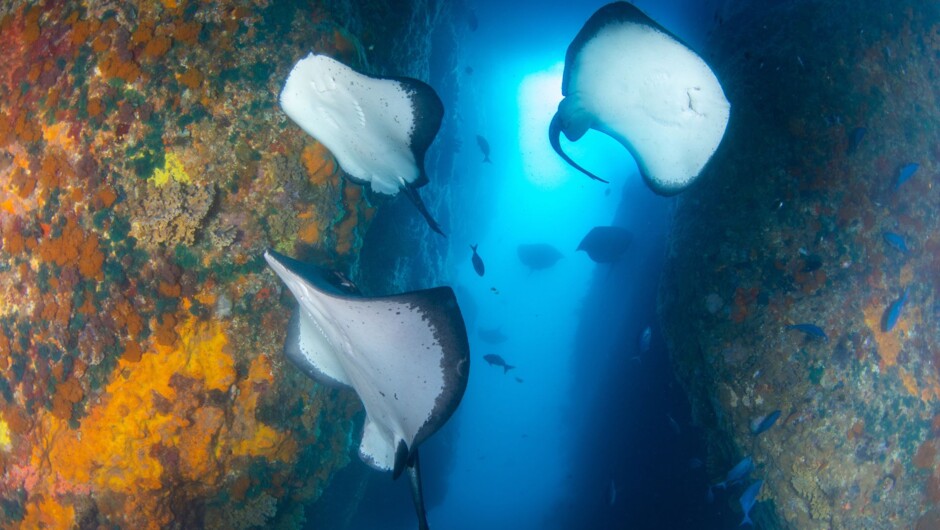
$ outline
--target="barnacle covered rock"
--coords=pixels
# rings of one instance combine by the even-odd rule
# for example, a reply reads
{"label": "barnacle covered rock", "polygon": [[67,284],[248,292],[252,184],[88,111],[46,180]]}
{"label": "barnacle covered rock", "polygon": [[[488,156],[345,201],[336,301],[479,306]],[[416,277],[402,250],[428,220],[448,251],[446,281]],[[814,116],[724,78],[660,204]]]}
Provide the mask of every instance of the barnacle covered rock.
{"label": "barnacle covered rock", "polygon": [[[933,48],[940,28],[940,4],[902,0],[898,2],[864,1],[849,11],[839,0],[800,0],[772,5],[729,1],[729,13],[736,13],[711,35],[708,53],[736,109],[728,135],[699,186],[679,195],[659,297],[659,309],[674,368],[713,451],[744,452],[766,464],[764,492],[774,503],[758,503],[753,512],[759,525],[774,528],[823,528],[912,527],[932,523],[940,493],[938,466],[929,453],[940,436],[935,420],[940,398],[940,292],[933,283],[940,263],[938,187],[928,175],[937,173],[938,115],[933,88],[940,71]],[[745,427],[755,416],[780,408],[782,420],[756,438]],[[885,327],[886,312],[904,292],[909,295],[895,325]],[[793,324],[811,324],[825,330],[826,339],[794,333]],[[900,170],[914,161],[922,168],[905,182],[899,182]],[[906,243],[890,244],[886,231]]]}
{"label": "barnacle covered rock", "polygon": [[145,184],[137,201],[134,217],[131,226],[131,234],[144,244],[174,246],[178,244],[191,245],[195,242],[197,232],[200,228],[213,203],[215,192],[214,185],[196,185],[171,175],[176,171],[171,167]]}

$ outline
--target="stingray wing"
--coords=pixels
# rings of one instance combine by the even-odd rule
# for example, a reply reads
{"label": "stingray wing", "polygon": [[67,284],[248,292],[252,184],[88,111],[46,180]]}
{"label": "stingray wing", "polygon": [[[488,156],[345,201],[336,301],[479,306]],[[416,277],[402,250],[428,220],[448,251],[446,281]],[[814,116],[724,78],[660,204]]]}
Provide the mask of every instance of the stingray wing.
{"label": "stingray wing", "polygon": [[310,362],[322,373],[324,365],[341,367],[342,382],[352,387],[362,401],[367,415],[360,451],[363,460],[377,469],[394,469],[396,477],[412,457],[418,445],[439,429],[455,411],[465,391],[469,373],[469,347],[465,326],[455,297],[451,288],[443,287],[378,298],[352,297],[325,292],[297,272],[298,262],[270,250],[264,254],[267,261],[299,301],[300,322],[309,321],[308,328],[319,332],[316,342],[327,346],[316,350],[313,343],[306,350],[321,352],[322,357]]}

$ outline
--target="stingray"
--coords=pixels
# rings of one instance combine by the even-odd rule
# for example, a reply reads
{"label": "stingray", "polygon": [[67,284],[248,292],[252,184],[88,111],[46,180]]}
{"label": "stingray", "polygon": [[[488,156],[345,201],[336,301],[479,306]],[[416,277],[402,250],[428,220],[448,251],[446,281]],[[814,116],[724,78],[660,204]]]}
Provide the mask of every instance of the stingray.
{"label": "stingray", "polygon": [[523,264],[533,270],[545,269],[554,266],[557,261],[564,256],[553,246],[546,244],[520,244],[517,248],[517,253],[520,260]]}
{"label": "stingray", "polygon": [[593,179],[607,182],[574,162],[563,150],[560,143],[560,132],[572,141],[578,141],[590,128],[605,133],[620,142],[633,156],[647,185],[657,194],[670,195],[680,192],[699,176],[721,141],[729,118],[730,106],[715,75],[704,61],[676,37],[635,7],[625,2],[616,2],[602,7],[584,25],[567,50],[562,85],[563,98],[550,124],[549,137],[554,150],[567,162]]}
{"label": "stingray", "polygon": [[585,251],[592,260],[598,263],[611,263],[617,260],[629,247],[632,242],[633,237],[632,233],[623,228],[615,226],[599,226],[594,228],[583,238],[576,251]]}
{"label": "stingray", "polygon": [[343,293],[326,281],[316,269],[269,249],[264,255],[268,264],[286,285],[299,303],[290,320],[284,349],[286,356],[307,375],[323,383],[352,388],[360,399],[366,412],[359,455],[366,464],[380,471],[391,471],[394,479],[407,469],[420,528],[428,529],[421,487],[418,447],[448,420],[460,402],[466,388],[469,372],[469,345],[465,326],[453,291],[447,286],[389,296],[370,298]]}
{"label": "stingray", "polygon": [[429,182],[424,167],[425,153],[439,130],[443,114],[443,104],[432,87],[416,79],[371,77],[360,73],[328,56],[311,53],[293,66],[280,95],[280,104],[285,113],[306,132],[327,147],[349,178],[358,184],[369,184],[375,193],[394,195],[401,191],[412,201],[434,231],[443,234],[438,224],[430,215],[417,190]]}

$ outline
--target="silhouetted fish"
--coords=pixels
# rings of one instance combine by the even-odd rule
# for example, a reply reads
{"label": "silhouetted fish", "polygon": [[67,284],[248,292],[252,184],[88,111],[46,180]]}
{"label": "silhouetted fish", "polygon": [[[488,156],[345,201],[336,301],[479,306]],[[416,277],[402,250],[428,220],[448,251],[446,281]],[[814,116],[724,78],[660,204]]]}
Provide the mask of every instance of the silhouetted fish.
{"label": "silhouetted fish", "polygon": [[484,264],[482,259],[477,252],[478,245],[469,245],[473,253],[472,258],[472,264],[475,271],[480,277],[484,276],[485,268]]}
{"label": "silhouetted fish", "polygon": [[641,333],[640,337],[638,342],[641,353],[646,353],[649,351],[651,344],[651,338],[652,334],[650,326],[647,326]]}
{"label": "silhouetted fish", "polygon": [[515,377],[515,380],[519,383],[523,383],[524,381],[524,380],[518,377]]}
{"label": "silhouetted fish", "polygon": [[492,163],[489,157],[490,151],[490,147],[488,142],[482,135],[477,135],[476,138],[479,147],[481,151],[484,156],[483,163]]}
{"label": "silhouetted fish", "polygon": [[717,488],[726,488],[746,478],[749,473],[754,470],[754,466],[752,458],[749,456],[743,459],[730,470],[723,481],[713,485]]}
{"label": "silhouetted fish", "polygon": [[504,359],[500,356],[495,354],[488,354],[483,357],[486,362],[492,366],[496,366],[504,368],[504,374],[515,367],[506,363]]}
{"label": "silhouetted fish", "polygon": [[538,270],[552,267],[557,261],[563,257],[561,253],[553,246],[546,244],[522,244],[517,247],[517,253],[521,262],[532,270]]}
{"label": "silhouetted fish", "polygon": [[904,183],[912,177],[919,168],[919,164],[915,163],[909,163],[904,166],[899,170],[899,174],[896,182],[895,189],[897,189]]}
{"label": "silhouetted fish", "polygon": [[899,251],[904,254],[908,254],[908,249],[905,242],[904,238],[900,235],[896,233],[892,232],[886,231],[883,235],[885,242]]}
{"label": "silhouetted fish", "polygon": [[829,338],[823,329],[816,325],[808,323],[800,323],[798,324],[790,325],[786,326],[786,329],[799,331],[809,336],[820,338],[827,342]]}
{"label": "silhouetted fish", "polygon": [[492,329],[482,328],[478,328],[478,335],[483,341],[492,344],[498,344],[506,341],[508,337],[502,333],[501,328],[496,327]]}
{"label": "silhouetted fish", "polygon": [[467,75],[471,75],[474,73],[474,69],[470,66],[466,66],[464,70]]}
{"label": "silhouetted fish", "polygon": [[754,525],[749,516],[749,514],[755,504],[764,480],[759,479],[748,487],[741,496],[739,500],[744,516],[739,526],[747,524]]}
{"label": "silhouetted fish", "polygon": [[848,155],[852,155],[856,150],[860,144],[865,135],[868,130],[864,127],[857,127],[850,132],[849,137],[849,141],[847,153]]}
{"label": "silhouetted fish", "polygon": [[674,433],[677,435],[681,434],[681,429],[679,424],[678,423],[671,415],[667,414],[667,418],[670,426]]}
{"label": "silhouetted fish", "polygon": [[908,297],[908,288],[905,289],[900,298],[898,299],[889,306],[885,312],[882,319],[882,331],[886,332],[890,331],[894,328],[898,321]]}
{"label": "silhouetted fish", "polygon": [[750,428],[753,435],[758,435],[770,429],[776,422],[779,418],[781,414],[781,410],[775,410],[769,414],[754,419],[751,422]]}
{"label": "silhouetted fish", "polygon": [[625,252],[632,242],[633,237],[632,233],[623,228],[615,226],[599,226],[593,228],[584,238],[576,249],[578,251],[584,250],[592,260],[598,263],[611,263],[615,261]]}

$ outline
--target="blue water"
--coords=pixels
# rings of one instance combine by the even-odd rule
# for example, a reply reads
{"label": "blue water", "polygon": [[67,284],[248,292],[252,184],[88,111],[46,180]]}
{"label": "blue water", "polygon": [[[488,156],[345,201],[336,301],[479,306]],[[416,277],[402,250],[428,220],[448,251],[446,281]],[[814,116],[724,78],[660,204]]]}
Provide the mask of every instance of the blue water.
{"label": "blue water", "polygon": [[[465,33],[458,106],[448,109],[448,119],[458,119],[462,147],[456,155],[457,172],[449,177],[447,211],[434,212],[448,231],[443,281],[456,290],[471,341],[472,363],[470,382],[460,408],[445,428],[422,445],[422,473],[432,529],[734,528],[739,520],[722,496],[708,504],[706,470],[689,465],[692,458],[705,462],[704,445],[691,423],[686,397],[674,381],[656,318],[657,285],[665,252],[671,199],[656,196],[644,185],[628,152],[613,140],[593,130],[575,144],[562,140],[572,158],[611,183],[594,182],[566,165],[551,149],[546,132],[559,100],[565,48],[590,15],[606,2],[532,2],[472,2],[468,5],[480,23],[477,31]],[[351,528],[414,529],[416,525],[407,484],[373,472],[366,480],[343,482],[345,495],[364,487],[365,499],[352,519]],[[670,0],[637,4],[694,48],[700,48],[713,24],[718,2]],[[600,266],[575,249],[588,230],[599,225],[618,225],[634,233],[633,245],[618,263]],[[549,243],[565,256],[551,269],[531,272],[516,258],[518,244]],[[509,339],[496,346],[480,340],[478,329],[499,327]],[[482,279],[472,270],[470,244],[476,245],[487,269]],[[516,368],[507,373],[483,361],[485,354],[498,354]],[[481,134],[490,142],[492,164],[484,164],[474,136]],[[653,329],[651,350],[639,352],[638,337],[648,325]],[[432,169],[431,185],[421,191],[431,197],[438,193]],[[341,503],[343,494],[333,491],[329,501]]]}

